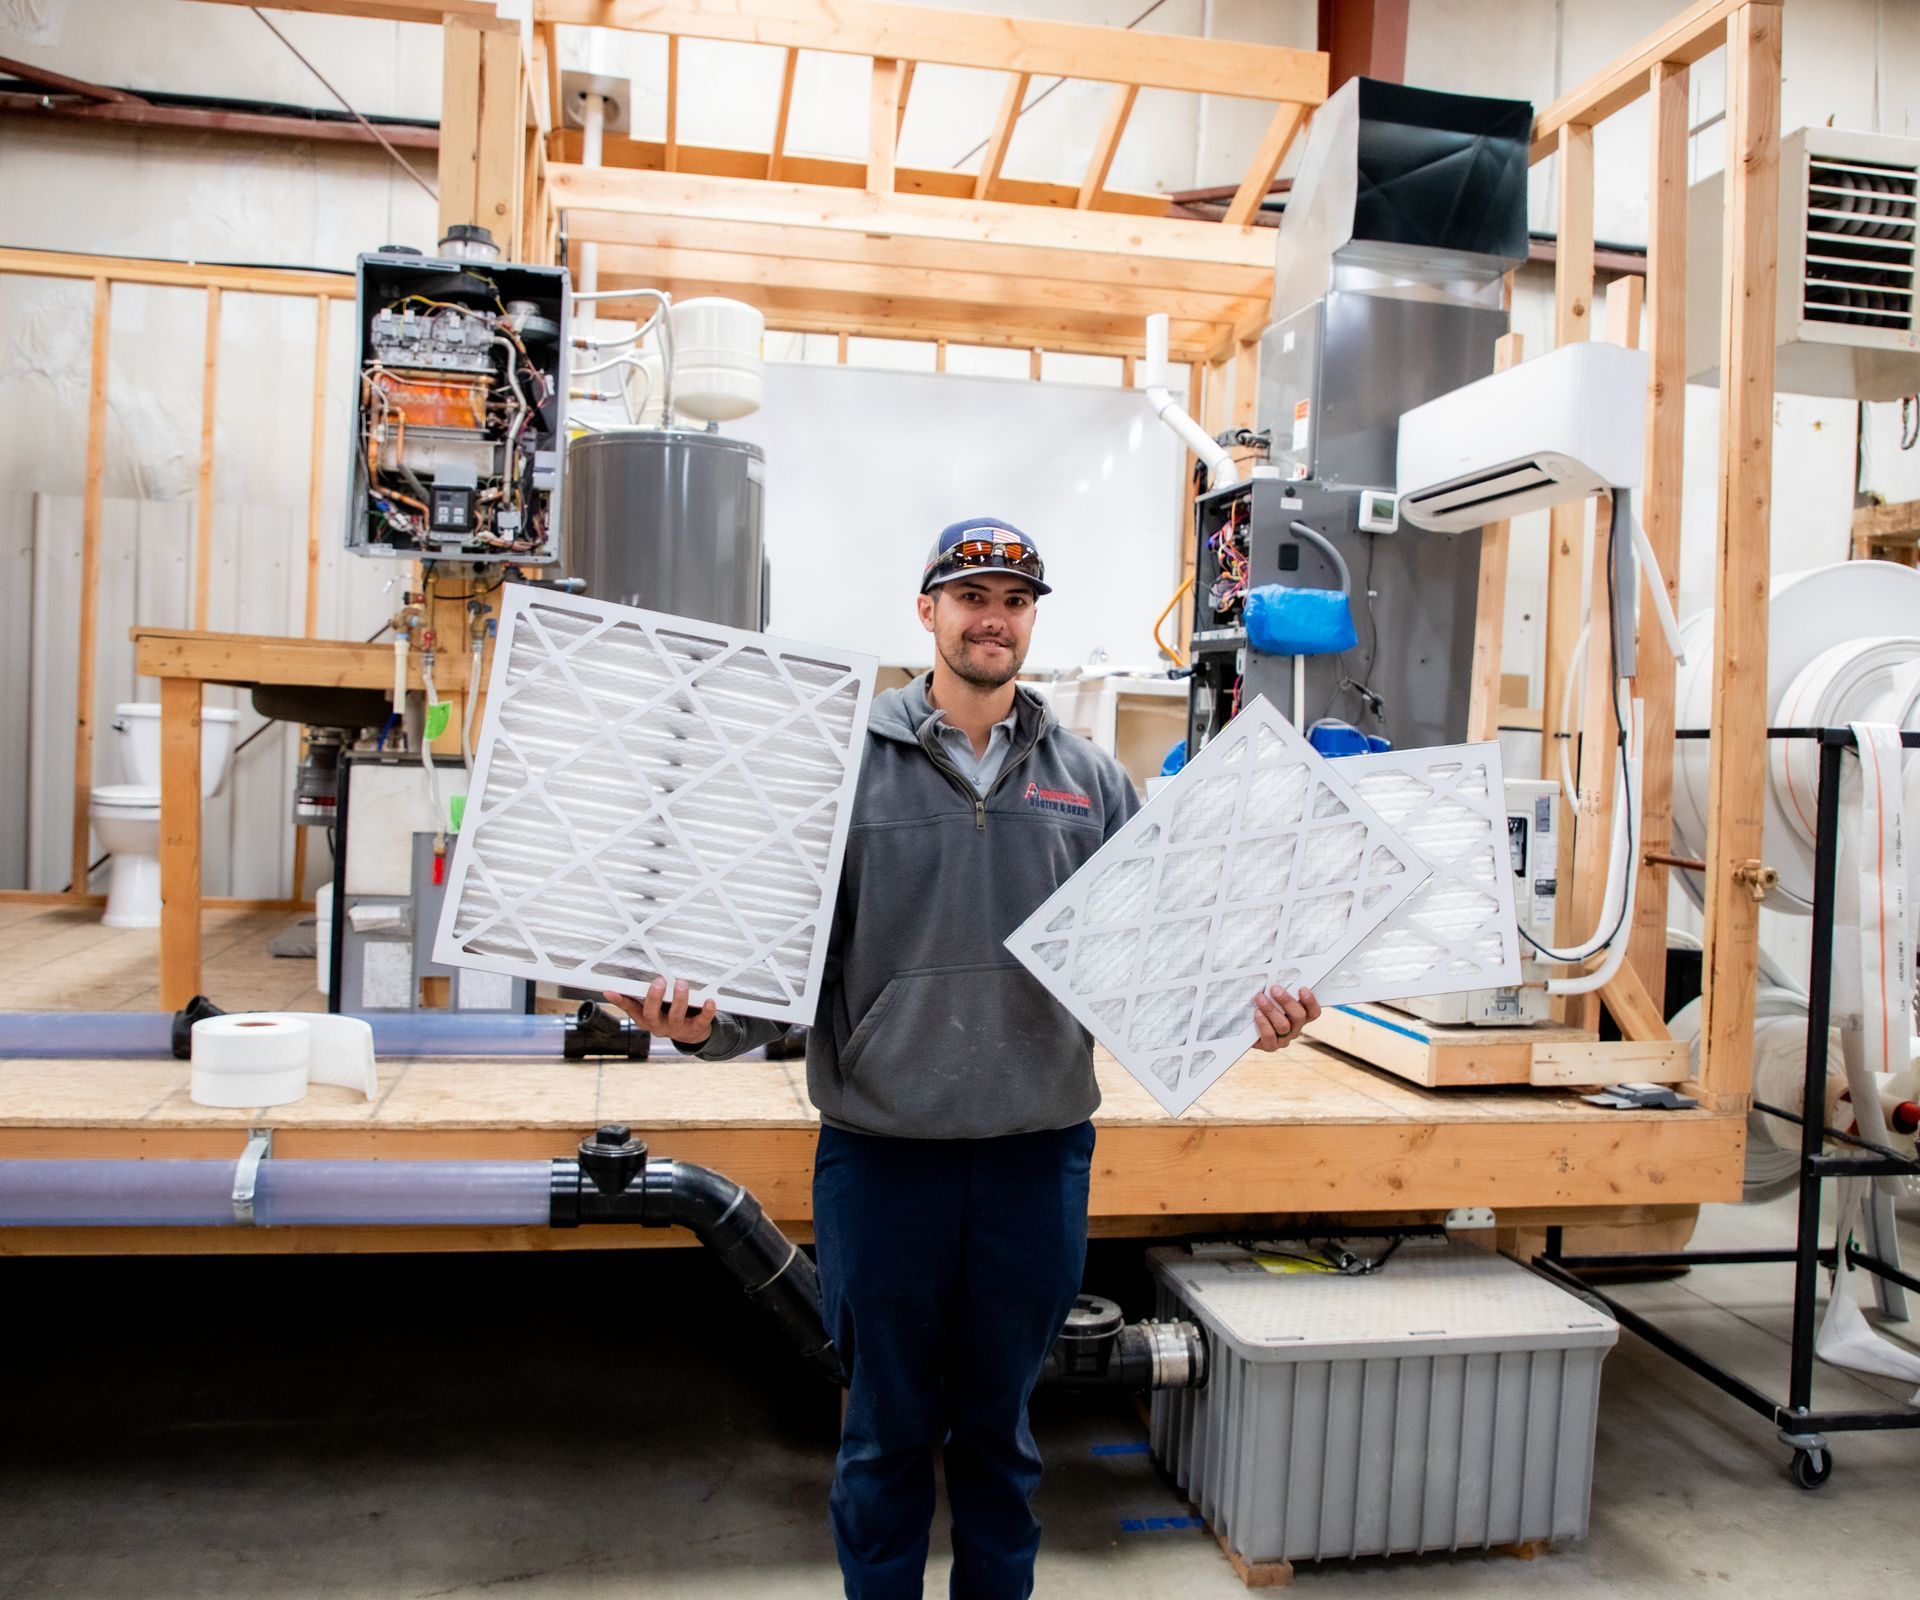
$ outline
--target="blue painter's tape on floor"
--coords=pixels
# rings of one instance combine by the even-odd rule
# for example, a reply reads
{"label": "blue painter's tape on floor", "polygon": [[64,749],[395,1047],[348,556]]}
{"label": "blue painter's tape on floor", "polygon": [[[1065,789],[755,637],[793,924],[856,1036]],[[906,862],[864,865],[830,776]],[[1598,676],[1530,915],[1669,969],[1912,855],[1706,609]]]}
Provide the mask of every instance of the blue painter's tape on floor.
{"label": "blue painter's tape on floor", "polygon": [[1121,1531],[1132,1533],[1171,1531],[1205,1528],[1202,1518],[1186,1515],[1136,1518],[1122,1518]]}
{"label": "blue painter's tape on floor", "polygon": [[1090,1447],[1090,1454],[1096,1457],[1111,1457],[1149,1454],[1151,1445],[1145,1441],[1132,1442],[1111,1444],[1098,1444]]}

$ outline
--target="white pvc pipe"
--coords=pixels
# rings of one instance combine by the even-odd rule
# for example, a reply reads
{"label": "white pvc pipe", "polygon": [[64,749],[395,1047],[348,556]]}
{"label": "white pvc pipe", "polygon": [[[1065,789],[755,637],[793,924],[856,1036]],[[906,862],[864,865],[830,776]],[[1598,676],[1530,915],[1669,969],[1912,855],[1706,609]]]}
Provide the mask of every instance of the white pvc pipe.
{"label": "white pvc pipe", "polygon": [[1639,557],[1646,583],[1652,595],[1656,611],[1670,651],[1678,665],[1684,665],[1686,660],[1678,625],[1657,556],[1645,531],[1637,518],[1629,516],[1629,521],[1635,550]]}
{"label": "white pvc pipe", "polygon": [[[588,297],[583,305],[576,296],[575,332],[589,332],[594,319],[592,295],[598,287],[598,242],[582,241],[579,246],[579,272],[577,281],[580,291]],[[605,106],[604,96],[591,92],[584,96],[583,119],[582,164],[590,169],[602,166]]]}
{"label": "white pvc pipe", "polygon": [[1165,385],[1168,356],[1168,316],[1161,312],[1147,317],[1144,395],[1160,421],[1168,427],[1208,469],[1210,485],[1215,488],[1230,486],[1239,482],[1239,476],[1228,454],[1192,417],[1174,398]]}
{"label": "white pvc pipe", "polygon": [[484,635],[474,638],[471,648],[467,695],[461,729],[461,754],[464,767],[470,774],[472,769],[472,750],[481,697],[482,665]]}
{"label": "white pvc pipe", "polygon": [[392,697],[394,715],[404,721],[407,704],[407,674],[409,650],[409,634],[403,631],[396,634],[394,645],[394,669],[395,673]]}
{"label": "white pvc pipe", "polygon": [[[1616,792],[1616,825],[1600,922],[1587,944],[1593,947],[1572,958],[1585,959],[1607,947],[1608,957],[1590,973],[1549,980],[1546,987],[1550,995],[1577,995],[1597,991],[1613,978],[1622,963],[1630,938],[1638,873],[1630,863],[1642,834],[1644,787],[1641,777],[1644,738],[1643,703],[1634,701],[1631,708],[1629,740],[1617,789],[1624,785],[1632,790],[1632,817],[1621,816],[1620,795]],[[1608,937],[1617,924],[1618,932]]]}

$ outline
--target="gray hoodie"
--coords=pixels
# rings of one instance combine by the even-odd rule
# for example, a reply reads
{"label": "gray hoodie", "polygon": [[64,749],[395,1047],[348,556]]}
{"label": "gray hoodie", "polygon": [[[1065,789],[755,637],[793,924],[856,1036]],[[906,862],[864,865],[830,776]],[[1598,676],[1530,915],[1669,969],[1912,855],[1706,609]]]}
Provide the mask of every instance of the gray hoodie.
{"label": "gray hoodie", "polygon": [[[816,1019],[807,1039],[809,1095],[826,1123],[853,1131],[908,1138],[979,1138],[1069,1127],[1089,1117],[1098,1104],[1090,1036],[1006,950],[1002,941],[1134,814],[1140,804],[1123,769],[1084,738],[1064,729],[1039,695],[1017,689],[1017,729],[1006,762],[984,798],[957,771],[929,723],[923,681],[874,698]],[[686,1052],[711,1061],[730,1058],[780,1035],[784,1024],[722,1013],[704,1045]]]}

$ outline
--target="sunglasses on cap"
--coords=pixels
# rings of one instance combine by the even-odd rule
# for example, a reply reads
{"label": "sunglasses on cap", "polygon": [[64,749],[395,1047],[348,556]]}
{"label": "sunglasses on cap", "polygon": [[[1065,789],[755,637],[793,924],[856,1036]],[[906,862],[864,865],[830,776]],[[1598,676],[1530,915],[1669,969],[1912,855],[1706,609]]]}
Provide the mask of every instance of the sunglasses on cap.
{"label": "sunglasses on cap", "polygon": [[929,580],[958,570],[977,569],[1008,570],[1040,580],[1044,579],[1044,565],[1037,551],[1031,546],[1018,541],[995,541],[987,539],[963,539],[944,551],[928,571]]}

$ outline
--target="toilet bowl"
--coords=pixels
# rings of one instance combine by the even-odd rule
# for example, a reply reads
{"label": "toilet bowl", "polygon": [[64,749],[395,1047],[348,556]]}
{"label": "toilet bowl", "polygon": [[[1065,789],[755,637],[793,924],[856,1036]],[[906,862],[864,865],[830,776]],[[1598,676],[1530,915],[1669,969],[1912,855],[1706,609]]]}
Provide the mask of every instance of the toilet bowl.
{"label": "toilet bowl", "polygon": [[[160,798],[160,708],[155,704],[125,703],[116,706],[111,727],[121,772],[128,781],[95,787],[90,794],[90,820],[100,847],[111,855],[108,901],[101,920],[108,926],[127,928],[155,927],[159,925],[161,905],[159,850]],[[224,780],[238,712],[206,707],[202,712],[201,755],[201,798],[214,796]]]}

